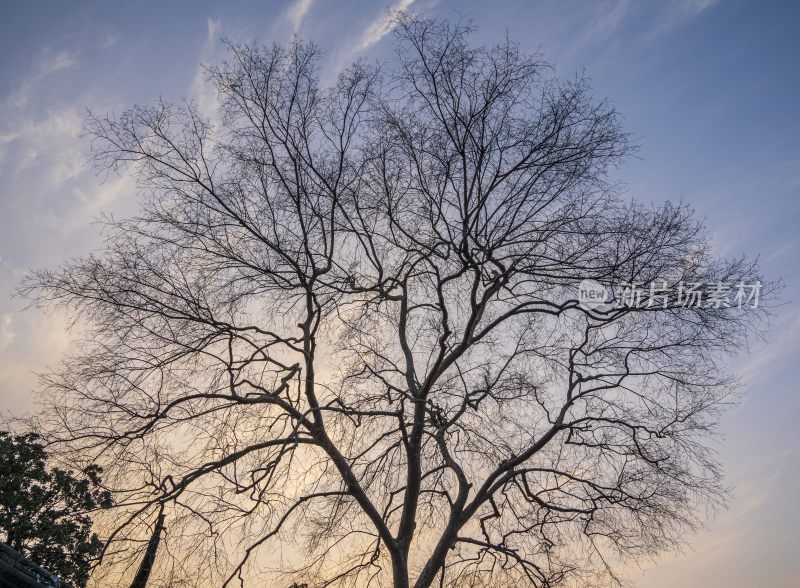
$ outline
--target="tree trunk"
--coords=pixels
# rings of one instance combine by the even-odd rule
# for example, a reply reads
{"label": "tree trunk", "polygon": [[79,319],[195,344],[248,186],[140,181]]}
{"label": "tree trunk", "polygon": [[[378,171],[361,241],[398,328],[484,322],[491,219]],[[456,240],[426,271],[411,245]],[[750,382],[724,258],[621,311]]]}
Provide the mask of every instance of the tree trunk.
{"label": "tree trunk", "polygon": [[143,559],[130,588],[145,588],[152,570],[160,541],[161,534],[164,528],[164,507],[162,503],[159,513],[153,532],[150,539]]}
{"label": "tree trunk", "polygon": [[410,588],[407,564],[407,558],[401,553],[392,553],[393,584],[393,588]]}

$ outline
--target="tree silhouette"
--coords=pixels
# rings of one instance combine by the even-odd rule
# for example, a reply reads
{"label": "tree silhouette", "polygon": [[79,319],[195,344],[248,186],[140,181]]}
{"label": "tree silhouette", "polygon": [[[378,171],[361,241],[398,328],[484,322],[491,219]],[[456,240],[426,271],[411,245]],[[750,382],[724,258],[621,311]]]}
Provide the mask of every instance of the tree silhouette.
{"label": "tree silhouette", "polygon": [[[89,117],[99,169],[132,168],[140,183],[143,210],[136,218],[109,222],[106,245],[98,254],[31,275],[21,289],[45,306],[66,307],[89,326],[85,344],[45,381],[54,439],[74,454],[104,464],[117,500],[106,558],[110,567],[128,550],[140,556],[156,512],[165,507],[171,530],[161,541],[173,557],[156,563],[159,578],[202,577],[216,585],[306,582],[309,586],[555,586],[574,581],[586,586],[616,581],[613,562],[671,549],[723,495],[718,467],[705,444],[719,413],[736,391],[723,363],[759,325],[761,308],[689,304],[678,294],[685,283],[710,296],[709,286],[758,280],[753,263],[715,259],[702,226],[686,205],[647,206],[624,199],[607,175],[632,149],[611,105],[592,99],[586,79],[559,80],[539,57],[524,55],[511,40],[491,47],[472,47],[467,27],[400,15],[396,22],[397,59],[381,69],[360,62],[341,72],[331,88],[320,87],[318,49],[301,41],[269,47],[229,44],[230,60],[206,71],[219,94],[219,119],[212,124],[192,104],[136,106],[118,117]],[[658,283],[669,293],[632,304],[617,303],[624,285]],[[587,307],[576,294],[582,280],[592,280],[616,296],[607,306]]]}
{"label": "tree silhouette", "polygon": [[14,435],[6,431],[0,431],[0,528],[5,543],[40,566],[77,586],[86,586],[91,565],[95,562],[102,545],[97,535],[91,532],[92,522],[88,514],[95,509],[111,507],[111,495],[100,487],[99,475],[102,471],[96,466],[87,467],[79,477],[58,468],[48,470],[46,466],[47,456],[43,445],[36,434]]}

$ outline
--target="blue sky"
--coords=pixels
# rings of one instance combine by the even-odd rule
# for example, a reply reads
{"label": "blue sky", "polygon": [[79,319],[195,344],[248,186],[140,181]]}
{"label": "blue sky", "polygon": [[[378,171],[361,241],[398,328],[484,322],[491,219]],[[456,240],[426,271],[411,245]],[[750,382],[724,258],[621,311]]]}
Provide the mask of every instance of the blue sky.
{"label": "blue sky", "polygon": [[743,350],[737,367],[746,384],[746,400],[725,417],[719,451],[735,491],[730,510],[715,517],[683,553],[629,572],[638,587],[735,588],[800,586],[800,512],[795,503],[800,494],[800,397],[794,368],[800,353],[800,313],[795,302],[800,284],[800,45],[800,3],[723,0],[472,2],[401,0],[394,3],[309,0],[162,3],[130,0],[122,2],[5,2],[0,22],[0,410],[21,413],[33,407],[34,372],[54,362],[71,344],[62,318],[21,311],[22,302],[12,297],[14,286],[28,267],[52,267],[66,258],[87,253],[100,243],[99,227],[90,223],[102,212],[124,215],[136,209],[135,190],[129,178],[98,178],[87,163],[88,140],[80,134],[86,108],[100,113],[156,99],[194,98],[206,109],[214,103],[197,64],[221,58],[220,37],[268,42],[288,39],[294,31],[317,42],[325,52],[328,76],[355,57],[388,58],[390,33],[381,22],[388,6],[410,8],[435,17],[457,18],[460,12],[477,24],[476,40],[491,42],[507,32],[528,51],[539,50],[566,77],[583,70],[592,79],[596,95],[608,97],[625,116],[626,125],[642,148],[617,174],[633,197],[646,201],[685,198],[707,222],[721,255],[760,255],[766,276],[784,279],[786,288],[767,341]]}

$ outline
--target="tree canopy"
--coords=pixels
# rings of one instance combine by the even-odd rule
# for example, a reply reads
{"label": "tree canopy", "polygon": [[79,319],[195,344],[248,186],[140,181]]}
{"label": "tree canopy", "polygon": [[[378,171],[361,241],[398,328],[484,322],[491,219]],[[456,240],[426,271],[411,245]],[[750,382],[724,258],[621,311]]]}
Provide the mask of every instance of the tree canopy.
{"label": "tree canopy", "polygon": [[[139,182],[143,208],[136,218],[110,221],[104,247],[97,254],[30,275],[21,290],[45,306],[66,309],[89,327],[82,347],[44,380],[53,440],[76,456],[104,465],[118,506],[107,515],[106,565],[137,560],[161,512],[168,527],[153,576],[221,585],[395,586],[606,586],[617,580],[615,560],[645,557],[673,547],[724,494],[718,467],[707,443],[721,409],[735,397],[736,385],[724,364],[758,328],[763,307],[686,303],[682,285],[710,298],[717,287],[761,280],[754,262],[715,258],[702,225],[685,204],[646,205],[624,197],[607,174],[633,150],[618,114],[607,101],[595,99],[585,78],[559,79],[539,56],[526,55],[509,39],[492,46],[473,46],[466,27],[401,15],[396,21],[396,59],[379,68],[362,61],[342,70],[331,87],[321,86],[319,50],[302,40],[267,47],[230,43],[228,60],[206,71],[220,98],[217,118],[206,120],[193,103],[136,106],[120,115],[91,116],[87,124],[100,170],[132,170]],[[586,279],[614,295],[608,305],[586,306],[577,295]],[[632,303],[621,303],[619,294],[637,284],[646,290]]]}

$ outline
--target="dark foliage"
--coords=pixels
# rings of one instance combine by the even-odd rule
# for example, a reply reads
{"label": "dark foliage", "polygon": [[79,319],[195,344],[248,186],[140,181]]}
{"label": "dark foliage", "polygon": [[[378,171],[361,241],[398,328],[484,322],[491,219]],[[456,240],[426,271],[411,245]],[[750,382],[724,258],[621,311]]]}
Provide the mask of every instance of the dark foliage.
{"label": "dark foliage", "polygon": [[0,431],[0,530],[4,535],[4,542],[37,564],[77,586],[85,586],[91,565],[99,554],[102,544],[98,536],[91,531],[92,523],[89,513],[99,508],[108,508],[112,505],[111,494],[100,486],[101,469],[97,466],[89,466],[77,475],[59,468],[48,469],[46,451],[37,434],[14,435],[6,431]]}

